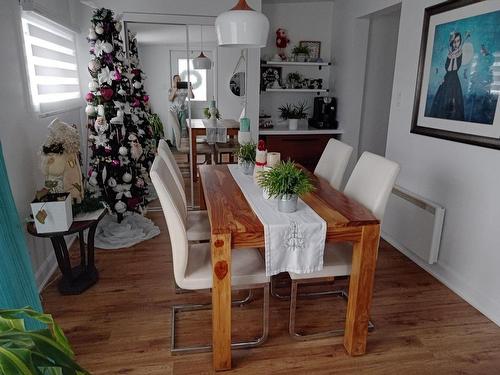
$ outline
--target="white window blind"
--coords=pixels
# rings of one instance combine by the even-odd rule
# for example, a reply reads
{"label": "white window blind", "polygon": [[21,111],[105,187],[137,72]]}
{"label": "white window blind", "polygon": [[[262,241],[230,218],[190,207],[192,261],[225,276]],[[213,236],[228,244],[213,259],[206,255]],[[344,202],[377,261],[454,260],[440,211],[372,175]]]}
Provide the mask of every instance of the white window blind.
{"label": "white window blind", "polygon": [[29,83],[32,104],[35,111],[44,113],[66,109],[74,105],[79,105],[81,97],[76,54],[75,33],[60,25],[32,12],[22,12],[22,24],[26,59]]}

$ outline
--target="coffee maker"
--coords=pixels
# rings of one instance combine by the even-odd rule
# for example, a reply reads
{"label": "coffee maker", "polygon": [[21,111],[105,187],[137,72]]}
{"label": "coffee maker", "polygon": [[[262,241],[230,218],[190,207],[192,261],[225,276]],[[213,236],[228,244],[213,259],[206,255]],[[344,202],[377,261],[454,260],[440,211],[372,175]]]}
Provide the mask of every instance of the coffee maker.
{"label": "coffee maker", "polygon": [[336,98],[332,97],[323,97],[314,97],[313,117],[308,119],[308,125],[315,128],[324,129],[335,129],[338,127],[338,123],[336,119],[337,103]]}

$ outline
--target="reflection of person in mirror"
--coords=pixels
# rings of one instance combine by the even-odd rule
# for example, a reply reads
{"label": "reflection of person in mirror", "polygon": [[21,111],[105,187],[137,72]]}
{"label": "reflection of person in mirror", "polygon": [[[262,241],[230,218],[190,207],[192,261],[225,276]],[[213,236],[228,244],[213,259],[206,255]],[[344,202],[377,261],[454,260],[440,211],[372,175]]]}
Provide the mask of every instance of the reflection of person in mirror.
{"label": "reflection of person in mirror", "polygon": [[180,88],[178,87],[181,80],[181,76],[177,74],[172,77],[172,86],[169,90],[169,94],[168,98],[170,102],[172,102],[171,110],[173,110],[176,112],[181,128],[181,133],[183,137],[187,135],[187,125],[186,121],[187,115],[187,109],[185,103],[186,99],[188,96],[192,99],[194,99],[194,95],[192,89],[191,83],[189,81],[188,88]]}
{"label": "reflection of person in mirror", "polygon": [[185,101],[188,95],[192,99],[194,99],[194,96],[191,83],[189,83],[189,88],[178,88],[178,84],[182,81],[180,75],[177,74],[172,77],[172,86],[169,90],[169,101],[180,107],[185,107]]}
{"label": "reflection of person in mirror", "polygon": [[449,51],[445,64],[445,68],[446,72],[443,81],[439,87],[433,100],[430,116],[433,117],[460,121],[464,121],[464,101],[463,94],[458,74],[460,68],[462,63],[462,35],[458,32],[454,32],[450,34]]}

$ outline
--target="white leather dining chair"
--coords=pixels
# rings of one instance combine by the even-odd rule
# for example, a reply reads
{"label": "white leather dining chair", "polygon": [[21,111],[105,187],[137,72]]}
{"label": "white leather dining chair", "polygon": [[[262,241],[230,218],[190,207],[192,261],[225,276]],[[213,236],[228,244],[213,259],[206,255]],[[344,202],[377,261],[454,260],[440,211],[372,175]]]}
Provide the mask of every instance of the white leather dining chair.
{"label": "white leather dining chair", "polygon": [[166,167],[171,171],[175,183],[175,187],[181,195],[182,206],[179,201],[179,209],[185,217],[188,239],[190,241],[205,241],[210,239],[211,231],[207,211],[203,210],[192,211],[187,209],[187,200],[185,190],[185,183],[182,174],[168,145],[164,140],[160,140],[158,147],[158,153],[165,164],[160,163],[158,168]]}
{"label": "white leather dining chair", "polygon": [[[162,206],[170,237],[175,281],[180,287],[187,290],[200,291],[210,290],[212,286],[212,272],[211,249],[210,243],[190,243],[188,240],[186,227],[182,212],[178,208],[182,199],[175,185],[172,174],[167,168],[162,167],[163,160],[158,155],[154,160],[150,173],[151,179],[156,190]],[[252,341],[242,342],[232,344],[232,348],[241,348],[254,347],[263,343],[267,339],[269,324],[269,279],[266,275],[264,261],[257,249],[250,248],[233,250],[231,258],[231,280],[233,289],[251,289],[264,288],[263,309],[263,329],[262,336]],[[187,305],[172,306],[172,318],[171,349],[172,353],[181,353],[206,351],[211,349],[210,345],[184,348],[176,347],[175,334],[175,318],[177,312],[207,309],[212,305]]]}
{"label": "white leather dining chair", "polygon": [[340,189],[343,179],[344,174],[353,150],[351,146],[332,138],[328,142],[314,171],[314,174],[328,180],[331,186],[338,190]]}
{"label": "white leather dining chair", "polygon": [[[387,202],[400,169],[398,164],[380,156],[365,151],[358,161],[350,177],[344,190],[346,195],[362,204],[372,212],[382,222]],[[324,253],[324,264],[323,269],[317,272],[306,274],[289,273],[292,283],[291,287],[290,304],[289,334],[294,338],[303,340],[343,334],[343,329],[306,335],[297,333],[295,329],[295,323],[298,287],[299,284],[326,282],[331,281],[336,277],[347,276],[351,273],[352,243],[326,243]],[[338,295],[347,300],[348,295],[345,289],[325,292],[319,292],[315,295]],[[369,322],[369,329],[373,329],[373,324]],[[309,297],[315,293],[309,293]]]}

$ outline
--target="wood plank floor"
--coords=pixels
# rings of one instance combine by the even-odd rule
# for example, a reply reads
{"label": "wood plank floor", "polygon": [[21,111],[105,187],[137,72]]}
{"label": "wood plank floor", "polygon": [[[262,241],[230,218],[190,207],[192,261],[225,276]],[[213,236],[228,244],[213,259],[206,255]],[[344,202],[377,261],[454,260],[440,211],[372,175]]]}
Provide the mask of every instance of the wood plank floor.
{"label": "wood plank floor", "polygon": [[[372,315],[376,330],[368,335],[367,355],[354,358],[347,356],[344,350],[341,337],[305,342],[296,342],[289,338],[287,330],[288,314],[288,302],[271,298],[270,329],[269,339],[261,348],[233,351],[233,372],[245,374],[490,374],[500,374],[500,329],[443,285],[382,240],[376,276]],[[116,250],[97,250],[96,261],[100,276],[99,283],[80,296],[60,296],[54,283],[48,286],[42,294],[45,311],[52,314],[65,331],[73,346],[79,362],[93,374],[211,374],[211,353],[176,356],[170,354],[170,305],[188,302],[209,302],[210,296],[196,293],[178,294],[174,292],[169,238],[162,212],[153,212],[149,215],[163,231],[158,237],[128,249]],[[299,300],[297,326],[308,332],[341,326],[345,312],[345,304],[339,298],[330,298]],[[210,311],[180,314],[177,338],[180,344],[210,343]],[[255,338],[260,332],[262,292],[257,290],[255,301],[241,308],[234,308],[233,323],[234,339]],[[74,246],[71,253],[76,257],[78,251]],[[347,281],[339,280],[339,286]]]}

